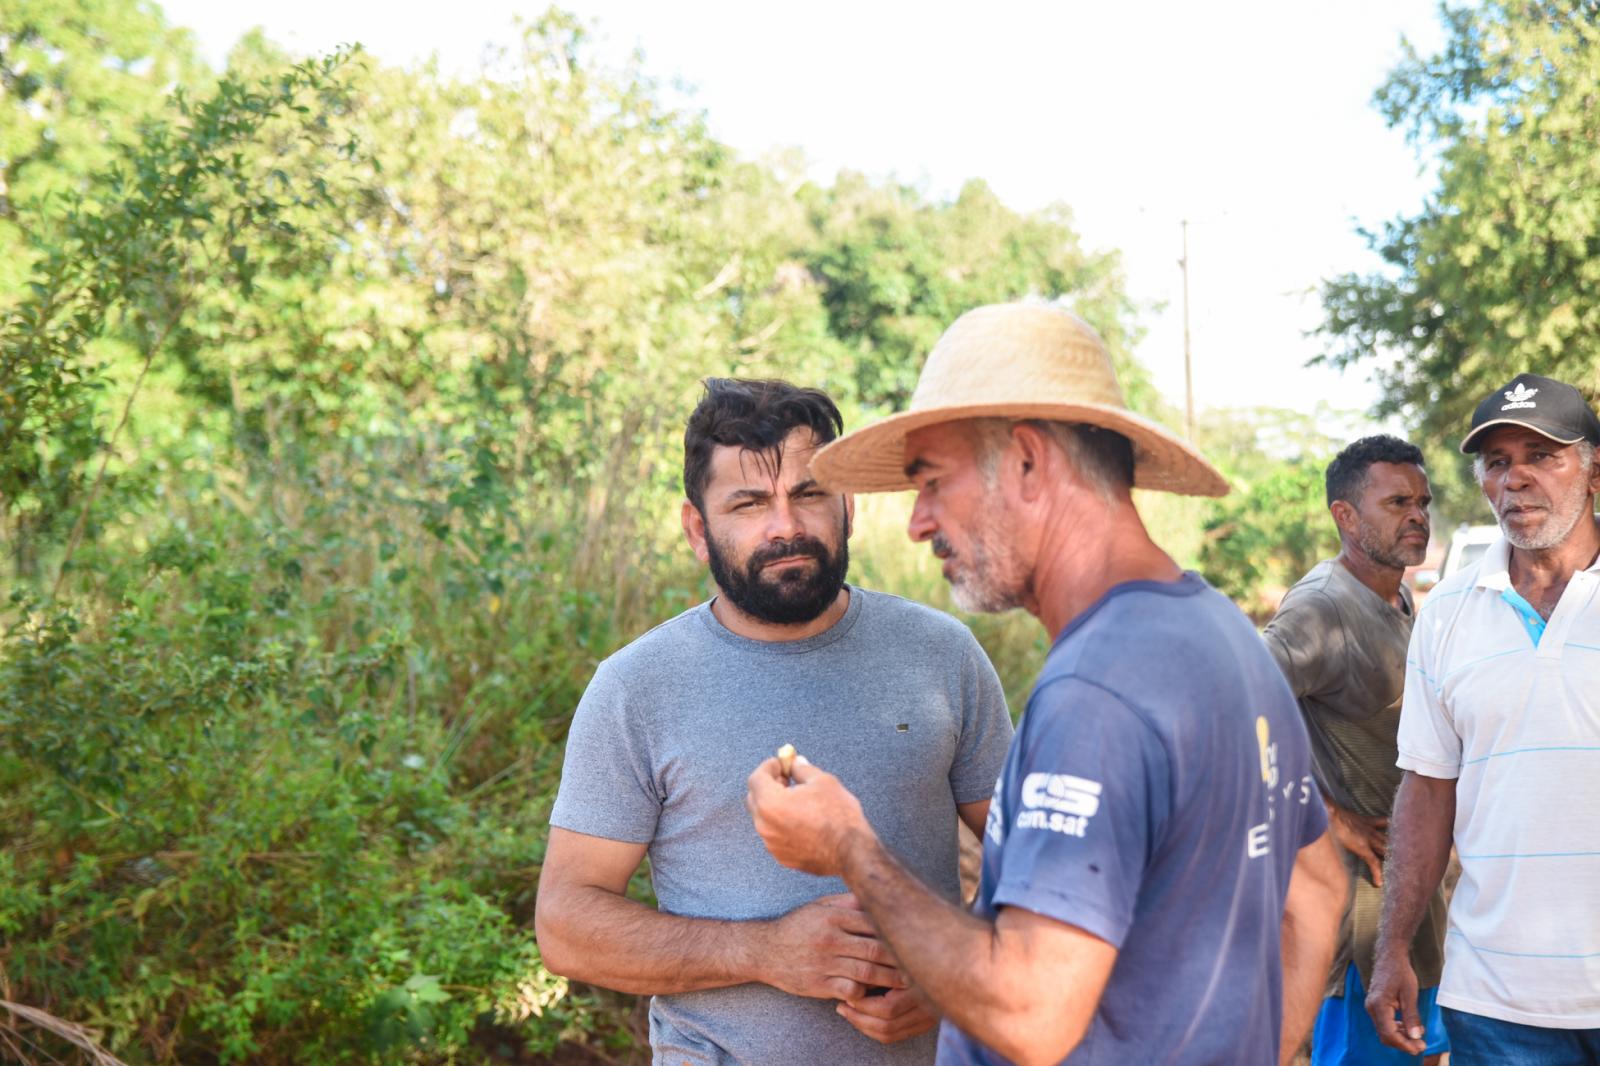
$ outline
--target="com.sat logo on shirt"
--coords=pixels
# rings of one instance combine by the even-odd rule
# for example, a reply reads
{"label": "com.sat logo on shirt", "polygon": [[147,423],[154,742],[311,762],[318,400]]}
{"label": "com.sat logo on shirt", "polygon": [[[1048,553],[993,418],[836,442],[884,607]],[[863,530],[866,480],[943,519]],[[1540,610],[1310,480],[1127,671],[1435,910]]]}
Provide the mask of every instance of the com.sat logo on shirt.
{"label": "com.sat logo on shirt", "polygon": [[1082,838],[1085,834],[1089,819],[1098,811],[1103,788],[1099,782],[1067,774],[1031,773],[1025,777],[1022,789],[1022,801],[1025,809],[1017,814],[1016,829],[1042,829]]}

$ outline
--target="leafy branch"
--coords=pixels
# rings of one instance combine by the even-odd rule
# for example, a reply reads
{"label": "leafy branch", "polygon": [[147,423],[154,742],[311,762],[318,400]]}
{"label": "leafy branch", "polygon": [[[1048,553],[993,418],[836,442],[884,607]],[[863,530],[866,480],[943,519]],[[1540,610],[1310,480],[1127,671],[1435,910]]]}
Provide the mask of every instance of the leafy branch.
{"label": "leafy branch", "polygon": [[[296,180],[254,150],[273,123],[290,122],[295,137],[354,161],[358,143],[335,129],[351,103],[354,50],[342,50],[252,82],[225,76],[208,98],[196,103],[178,89],[169,101],[169,117],[147,123],[116,163],[66,206],[59,223],[40,239],[40,256],[27,292],[0,322],[0,536],[24,499],[45,519],[81,501],[60,570],[65,571],[105,482],[109,462],[151,364],[187,310],[197,281],[235,285],[248,297],[260,264],[251,256],[251,242],[265,236],[293,239],[295,210],[333,205],[338,191],[319,173]],[[93,343],[112,334],[131,340],[141,357],[140,370],[109,437],[102,434],[96,396],[106,388],[105,368],[92,356]],[[102,461],[85,491],[86,469],[97,452]]]}

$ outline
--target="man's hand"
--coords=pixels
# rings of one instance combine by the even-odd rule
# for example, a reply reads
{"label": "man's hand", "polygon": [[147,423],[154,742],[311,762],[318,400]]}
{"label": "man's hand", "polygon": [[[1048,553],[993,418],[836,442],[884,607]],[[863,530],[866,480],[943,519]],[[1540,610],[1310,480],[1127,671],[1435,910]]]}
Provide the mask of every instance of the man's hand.
{"label": "man's hand", "polygon": [[870,919],[851,894],[845,893],[819,898],[771,922],[763,952],[768,960],[762,971],[761,981],[793,994],[807,997],[851,1001],[861,999],[873,986],[901,990],[907,983],[886,946],[878,939]]}
{"label": "man's hand", "polygon": [[778,759],[768,757],[748,778],[747,804],[756,829],[770,853],[784,866],[823,876],[841,875],[846,844],[853,834],[873,835],[857,799],[832,775],[814,767],[800,755],[792,766],[792,787],[784,777]]}
{"label": "man's hand", "polygon": [[[1425,1049],[1424,1030],[1417,1010],[1418,982],[1409,960],[1410,943],[1427,912],[1429,901],[1439,884],[1448,863],[1456,805],[1456,780],[1431,777],[1407,770],[1397,791],[1394,809],[1394,838],[1389,860],[1389,885],[1385,888],[1373,974],[1365,1006],[1383,1043],[1416,1056]],[[1403,1021],[1394,1021],[1397,1010]],[[1408,680],[1408,696],[1413,691]]]}
{"label": "man's hand", "polygon": [[1382,866],[1387,850],[1387,834],[1389,819],[1381,817],[1366,817],[1328,803],[1330,830],[1341,847],[1362,860],[1368,866],[1373,884],[1379,888],[1383,886]]}
{"label": "man's hand", "polygon": [[859,1031],[871,1038],[885,1044],[897,1042],[927,1031],[937,1025],[938,1018],[914,991],[899,987],[883,995],[862,997],[841,1003],[836,1011]]}
{"label": "man's hand", "polygon": [[[1383,1043],[1412,1055],[1422,1054],[1426,1048],[1425,1033],[1418,1011],[1418,989],[1417,978],[1406,953],[1396,954],[1380,954],[1375,961],[1371,984],[1365,1003],[1366,1008]],[[1396,1021],[1396,1011],[1401,1015],[1401,1021]]]}

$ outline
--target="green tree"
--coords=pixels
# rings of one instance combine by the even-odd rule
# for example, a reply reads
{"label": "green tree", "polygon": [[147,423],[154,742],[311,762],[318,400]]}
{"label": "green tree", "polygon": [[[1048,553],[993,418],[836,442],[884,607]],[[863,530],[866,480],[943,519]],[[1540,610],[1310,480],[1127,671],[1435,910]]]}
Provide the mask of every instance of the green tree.
{"label": "green tree", "polygon": [[[354,154],[354,142],[338,142],[329,117],[343,108],[346,86],[339,76],[349,57],[340,55],[309,62],[253,83],[225,79],[199,103],[175,94],[166,117],[143,124],[138,139],[123,144],[86,192],[68,198],[59,223],[52,225],[25,295],[0,317],[0,538],[27,568],[36,533],[53,528],[90,480],[90,461],[101,457],[65,549],[69,557],[83,532],[116,442],[146,373],[195,300],[196,290],[218,286],[249,293],[258,269],[256,249],[299,236],[304,216],[330,200],[328,179],[318,173],[299,186],[250,149],[280,124],[309,152]],[[116,416],[102,400],[107,365],[96,343],[115,337],[131,344],[139,370]]]}
{"label": "green tree", "polygon": [[968,181],[954,201],[930,204],[915,189],[898,185],[876,186],[857,175],[843,174],[830,190],[812,190],[809,197],[819,237],[807,260],[819,279],[832,333],[854,348],[853,396],[868,407],[903,409],[913,389],[924,358],[945,328],[963,312],[980,305],[1032,297],[1064,302],[1093,325],[1107,341],[1131,405],[1144,411],[1157,400],[1147,378],[1129,356],[1139,332],[1134,323],[1135,306],[1126,294],[1117,253],[1085,251],[1064,207],[1026,216],[1007,208],[981,180]]}
{"label": "green tree", "polygon": [[1437,55],[1423,56],[1411,49],[1378,92],[1376,101],[1391,125],[1404,128],[1415,145],[1438,161],[1438,184],[1418,213],[1395,219],[1367,237],[1386,265],[1382,271],[1335,277],[1323,289],[1328,360],[1341,367],[1372,360],[1385,391],[1380,411],[1401,413],[1428,436],[1458,441],[1476,400],[1518,372],[1538,371],[1600,394],[1600,102],[1600,8],[1590,0],[1485,0],[1478,4],[1442,8],[1448,39]]}
{"label": "green tree", "polygon": [[1316,562],[1338,552],[1338,535],[1327,510],[1324,483],[1325,460],[1302,456],[1278,466],[1215,505],[1204,524],[1205,538],[1200,551],[1200,570],[1209,582],[1235,599],[1251,616],[1263,617],[1274,609],[1282,591],[1306,573]]}
{"label": "green tree", "polygon": [[191,83],[199,71],[189,33],[169,27],[156,6],[146,0],[8,0],[0,9],[0,305],[21,289],[34,255],[30,241],[45,220],[57,216],[66,198],[84,191],[89,177],[105,168],[117,155],[119,145],[134,133],[140,120],[158,111],[171,85]]}

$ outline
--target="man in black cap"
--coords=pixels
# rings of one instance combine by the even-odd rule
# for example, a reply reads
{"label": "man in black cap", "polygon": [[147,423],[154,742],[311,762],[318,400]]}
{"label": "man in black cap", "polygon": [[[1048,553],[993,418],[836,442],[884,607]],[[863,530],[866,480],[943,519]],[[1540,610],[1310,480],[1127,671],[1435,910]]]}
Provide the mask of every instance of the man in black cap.
{"label": "man in black cap", "polygon": [[1398,746],[1403,777],[1391,822],[1383,912],[1367,1007],[1384,1041],[1415,1054],[1423,1050],[1416,981],[1406,950],[1443,873],[1453,839],[1464,871],[1451,905],[1445,965],[1438,999],[1450,1038],[1452,1066],[1535,1063],[1600,1064],[1600,754],[1600,524],[1593,510],[1600,483],[1600,419],[1572,385],[1523,373],[1479,403],[1460,450],[1475,457],[1475,473],[1503,534],[1479,560],[1436,586],[1418,615],[1410,644]]}

